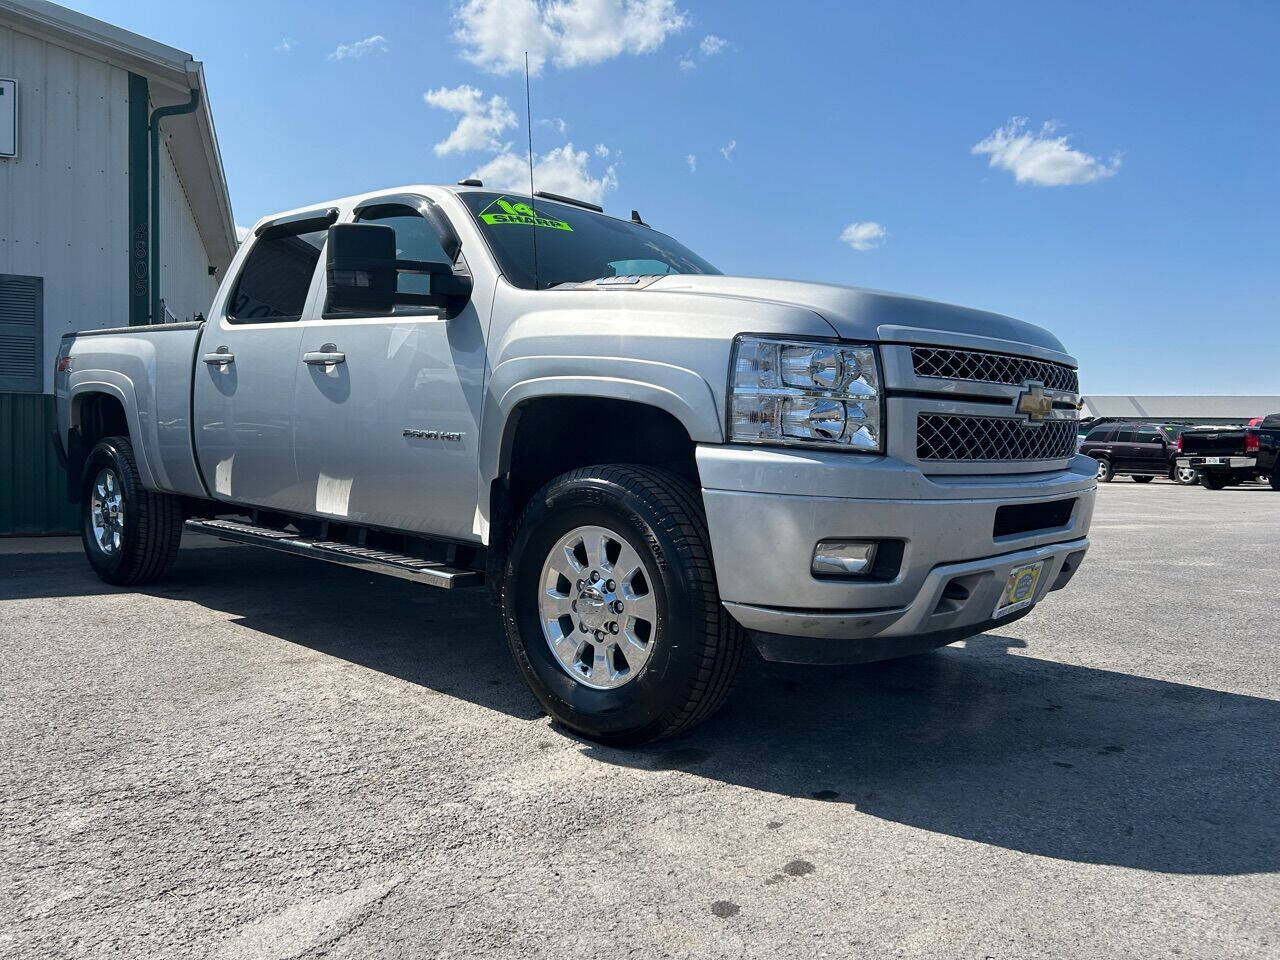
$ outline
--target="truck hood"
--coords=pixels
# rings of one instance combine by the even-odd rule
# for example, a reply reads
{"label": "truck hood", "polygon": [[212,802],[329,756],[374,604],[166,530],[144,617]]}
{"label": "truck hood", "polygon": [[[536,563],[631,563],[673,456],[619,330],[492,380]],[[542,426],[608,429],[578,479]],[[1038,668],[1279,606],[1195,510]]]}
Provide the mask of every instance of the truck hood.
{"label": "truck hood", "polygon": [[660,278],[646,288],[653,291],[677,292],[792,305],[807,308],[821,316],[841,339],[925,343],[947,342],[1007,352],[1013,350],[1075,364],[1060,341],[1046,329],[1002,315],[905,295],[839,285],[760,278],[713,275],[673,275]]}

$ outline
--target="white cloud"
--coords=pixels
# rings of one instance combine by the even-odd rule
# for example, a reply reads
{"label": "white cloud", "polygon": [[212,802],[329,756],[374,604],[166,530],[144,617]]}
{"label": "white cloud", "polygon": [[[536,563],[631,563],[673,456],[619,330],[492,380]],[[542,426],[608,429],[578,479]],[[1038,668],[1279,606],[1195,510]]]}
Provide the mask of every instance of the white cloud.
{"label": "white cloud", "polygon": [[686,72],[694,70],[697,64],[691,56],[686,55],[681,58],[678,63],[679,69]]}
{"label": "white cloud", "polygon": [[1017,182],[1043,186],[1054,186],[1087,184],[1113,176],[1122,162],[1117,155],[1107,162],[1071,147],[1066,136],[1055,136],[1056,123],[1045,122],[1038,133],[1027,130],[1027,117],[1014,117],[1006,125],[972,147],[971,155],[989,155],[989,167],[1007,170],[1013,173]]}
{"label": "white cloud", "polygon": [[293,52],[297,45],[297,40],[291,37],[283,37],[274,47],[274,51],[285,53]]}
{"label": "white cloud", "polygon": [[563,118],[557,117],[552,118],[541,118],[535,121],[538,126],[548,126],[554,129],[562,135],[566,132],[568,124]]}
{"label": "white cloud", "polygon": [[882,245],[888,236],[887,230],[879,223],[872,221],[852,222],[845,227],[839,237],[840,241],[847,244],[856,251],[865,251],[874,249]]}
{"label": "white cloud", "polygon": [[235,230],[238,243],[242,243],[249,235],[250,231],[248,228],[235,223]]}
{"label": "white cloud", "polygon": [[329,54],[328,59],[333,60],[355,59],[360,58],[373,54],[382,54],[388,52],[389,44],[385,37],[379,34],[348,44],[339,44],[333,52]]}
{"label": "white cloud", "polygon": [[461,115],[457,125],[446,139],[434,145],[434,153],[442,156],[454,153],[485,149],[500,151],[505,148],[499,136],[506,130],[517,125],[517,116],[503,97],[495,95],[486,100],[482,91],[466,84],[453,88],[441,88],[423,93],[424,101],[430,106]]}
{"label": "white cloud", "polygon": [[[618,182],[614,165],[608,166],[602,175],[593,177],[589,169],[590,155],[587,151],[576,151],[570,142],[537,158],[534,165],[535,188],[600,204],[607,192],[617,188]],[[473,172],[470,176],[483,180],[486,186],[499,190],[518,191],[527,194],[529,187],[528,155],[505,150]]]}
{"label": "white cloud", "polygon": [[737,146],[736,139],[731,139],[729,143],[719,150],[726,161],[732,161],[732,155]]}
{"label": "white cloud", "polygon": [[536,75],[549,60],[564,69],[604,62],[624,54],[645,54],[660,48],[668,36],[686,27],[686,15],[677,9],[674,0],[464,0],[455,13],[455,39],[463,48],[463,58],[492,73],[505,74],[523,70],[527,51],[530,71]]}
{"label": "white cloud", "polygon": [[603,158],[607,159],[610,155],[610,148],[603,143],[595,145],[595,153],[597,157]]}
{"label": "white cloud", "polygon": [[708,57],[712,57],[723,51],[729,44],[727,40],[715,34],[708,34],[702,40],[700,44],[700,48],[704,56]]}
{"label": "white cloud", "polygon": [[691,153],[686,156],[686,162],[689,169],[690,173],[695,173],[697,168],[697,156]]}

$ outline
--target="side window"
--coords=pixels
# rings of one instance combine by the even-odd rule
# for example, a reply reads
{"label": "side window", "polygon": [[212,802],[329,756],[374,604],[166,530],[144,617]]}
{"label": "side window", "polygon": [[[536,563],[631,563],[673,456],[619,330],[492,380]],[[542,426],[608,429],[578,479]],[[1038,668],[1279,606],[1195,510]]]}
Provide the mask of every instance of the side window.
{"label": "side window", "polygon": [[1105,442],[1110,438],[1114,428],[1107,426],[1100,426],[1094,428],[1088,435],[1086,439],[1095,442]]}
{"label": "side window", "polygon": [[1118,431],[1116,438],[1116,442],[1127,443],[1135,442],[1136,432],[1132,429],[1123,429]]}
{"label": "side window", "polygon": [[234,323],[286,322],[299,320],[302,315],[308,292],[326,236],[325,230],[307,233],[277,236],[257,240],[249,253],[229,301],[228,320]]}
{"label": "side window", "polygon": [[[457,247],[456,241],[444,235],[440,227],[411,207],[401,204],[386,204],[363,209],[357,218],[359,223],[375,223],[392,227],[396,237],[397,255],[400,259],[457,262],[457,248],[450,252],[445,246]],[[430,278],[424,274],[400,273],[398,280],[398,290],[403,293],[430,294]],[[412,313],[435,312],[427,308],[400,305],[396,307],[395,313]]]}
{"label": "side window", "polygon": [[1143,429],[1138,431],[1136,442],[1140,443],[1157,444],[1161,442],[1161,438],[1158,432],[1152,429]]}

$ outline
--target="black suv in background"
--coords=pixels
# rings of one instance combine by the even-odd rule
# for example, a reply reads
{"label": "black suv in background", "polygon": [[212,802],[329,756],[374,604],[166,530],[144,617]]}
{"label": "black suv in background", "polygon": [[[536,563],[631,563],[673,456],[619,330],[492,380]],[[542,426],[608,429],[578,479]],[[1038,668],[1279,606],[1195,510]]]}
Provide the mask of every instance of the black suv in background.
{"label": "black suv in background", "polygon": [[1080,444],[1080,452],[1098,460],[1098,481],[1109,482],[1115,475],[1130,475],[1137,482],[1149,482],[1157,476],[1166,477],[1183,484],[1198,483],[1198,473],[1191,469],[1180,470],[1176,464],[1178,435],[1186,425],[1147,423],[1121,423],[1111,422],[1095,425]]}

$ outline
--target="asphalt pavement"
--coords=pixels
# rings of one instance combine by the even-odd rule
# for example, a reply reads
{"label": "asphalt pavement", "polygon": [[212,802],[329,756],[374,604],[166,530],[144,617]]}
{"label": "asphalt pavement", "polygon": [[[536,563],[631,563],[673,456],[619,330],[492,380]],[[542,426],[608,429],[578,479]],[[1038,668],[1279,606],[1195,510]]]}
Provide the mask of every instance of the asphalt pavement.
{"label": "asphalt pavement", "polygon": [[826,957],[1280,957],[1280,495],[1258,485],[1215,492],[1119,479],[1100,490],[1091,554],[1072,584],[1009,628],[910,660],[833,670],[749,664],[727,709],[687,737],[634,752],[597,747],[550,726],[509,660],[495,611],[479,593],[441,591],[249,548],[190,539],[168,581],[136,592],[105,586],[92,575],[75,540],[0,541],[0,955],[10,957]]}

